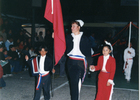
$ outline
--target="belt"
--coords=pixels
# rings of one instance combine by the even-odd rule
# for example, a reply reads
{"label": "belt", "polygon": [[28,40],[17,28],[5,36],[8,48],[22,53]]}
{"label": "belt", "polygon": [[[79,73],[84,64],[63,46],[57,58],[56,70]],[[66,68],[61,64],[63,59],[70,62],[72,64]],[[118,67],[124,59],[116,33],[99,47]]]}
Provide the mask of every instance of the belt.
{"label": "belt", "polygon": [[41,81],[42,77],[46,76],[50,73],[48,72],[47,74],[43,74],[39,73],[38,84],[37,82],[36,90],[39,90],[39,88]]}
{"label": "belt", "polygon": [[84,63],[85,70],[84,75],[82,79],[82,83],[83,83],[86,75],[87,61],[86,58],[82,56],[76,55],[69,55],[70,60],[71,59],[78,60],[82,60]]}
{"label": "belt", "polygon": [[102,71],[100,72],[109,73],[111,72],[109,72],[100,70]]}
{"label": "belt", "polygon": [[128,58],[127,60],[132,60],[132,58]]}

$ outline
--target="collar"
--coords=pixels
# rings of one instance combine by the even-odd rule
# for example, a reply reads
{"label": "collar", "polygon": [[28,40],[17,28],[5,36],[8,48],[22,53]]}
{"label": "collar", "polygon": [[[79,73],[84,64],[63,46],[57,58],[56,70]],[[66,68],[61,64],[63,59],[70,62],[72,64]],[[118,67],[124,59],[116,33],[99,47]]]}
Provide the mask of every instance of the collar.
{"label": "collar", "polygon": [[39,56],[42,58],[45,58],[46,56],[47,55],[43,56]]}
{"label": "collar", "polygon": [[75,37],[79,37],[83,35],[83,32],[80,32],[80,34],[76,35],[73,33],[71,33],[72,37],[74,38]]}
{"label": "collar", "polygon": [[107,56],[102,56],[106,59],[109,59],[109,55],[110,57],[109,53]]}

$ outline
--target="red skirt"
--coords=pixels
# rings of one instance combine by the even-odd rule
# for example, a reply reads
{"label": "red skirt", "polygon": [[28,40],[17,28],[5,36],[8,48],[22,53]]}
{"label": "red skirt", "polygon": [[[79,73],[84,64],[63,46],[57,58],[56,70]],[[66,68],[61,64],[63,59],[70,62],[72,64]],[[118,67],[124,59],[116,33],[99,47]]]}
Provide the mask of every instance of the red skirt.
{"label": "red skirt", "polygon": [[109,78],[110,73],[102,72],[102,70],[99,74],[98,79],[98,88],[97,95],[95,100],[111,100],[112,95],[113,91],[113,85],[112,84],[109,86],[107,86],[107,82]]}

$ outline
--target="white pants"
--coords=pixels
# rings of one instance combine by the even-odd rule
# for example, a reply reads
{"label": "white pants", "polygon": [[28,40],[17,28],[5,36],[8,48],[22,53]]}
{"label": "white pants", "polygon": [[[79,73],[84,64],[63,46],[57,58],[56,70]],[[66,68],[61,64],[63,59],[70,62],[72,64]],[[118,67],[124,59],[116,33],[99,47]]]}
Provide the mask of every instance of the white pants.
{"label": "white pants", "polygon": [[127,79],[129,82],[131,78],[131,71],[133,63],[133,60],[127,60],[128,65],[127,65],[125,69],[125,67],[126,61],[124,64],[124,68],[123,66],[124,71],[125,79]]}

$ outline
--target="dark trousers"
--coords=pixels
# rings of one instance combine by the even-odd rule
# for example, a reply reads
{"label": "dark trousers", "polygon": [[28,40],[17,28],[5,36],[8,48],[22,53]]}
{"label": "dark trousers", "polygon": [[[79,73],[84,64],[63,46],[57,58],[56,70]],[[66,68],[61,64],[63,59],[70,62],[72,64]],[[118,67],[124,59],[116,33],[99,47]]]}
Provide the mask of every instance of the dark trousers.
{"label": "dark trousers", "polygon": [[3,69],[4,76],[6,74],[11,74],[11,70],[10,65],[8,62],[6,65],[2,67]]}
{"label": "dark trousers", "polygon": [[19,61],[17,60],[11,60],[9,61],[12,66],[13,66],[11,70],[11,72],[17,72],[15,73],[22,71],[22,67]]}
{"label": "dark trousers", "polygon": [[[41,82],[39,88],[39,90],[36,90],[35,93],[34,100],[40,100],[40,97],[42,89],[43,89],[44,100],[49,100],[50,98],[50,90],[51,78],[49,73],[47,76],[42,77]],[[37,82],[38,80],[39,76],[38,78],[37,76]]]}
{"label": "dark trousers", "polygon": [[83,61],[70,59],[68,58],[67,66],[68,72],[69,81],[70,87],[71,100],[78,100],[79,94],[79,86],[78,88],[79,79],[81,79],[81,82],[84,74],[84,68],[85,70]]}

